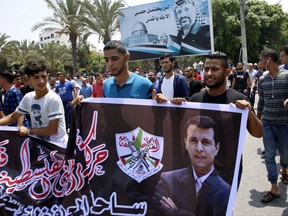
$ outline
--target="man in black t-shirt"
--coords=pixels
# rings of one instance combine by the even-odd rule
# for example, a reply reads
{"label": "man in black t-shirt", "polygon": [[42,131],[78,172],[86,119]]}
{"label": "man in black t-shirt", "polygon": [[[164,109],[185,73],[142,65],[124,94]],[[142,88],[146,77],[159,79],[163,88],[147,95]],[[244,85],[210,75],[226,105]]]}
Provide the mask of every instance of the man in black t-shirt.
{"label": "man in black t-shirt", "polygon": [[184,70],[184,74],[186,77],[188,81],[190,90],[189,95],[190,98],[193,94],[200,92],[203,87],[202,82],[195,78],[194,75],[195,69],[196,71],[197,74],[197,69],[192,68],[194,67],[186,67]]}
{"label": "man in black t-shirt", "polygon": [[[249,108],[248,116],[247,129],[251,135],[258,138],[262,137],[262,124],[255,114],[247,97],[244,95],[231,88],[226,88],[226,79],[230,72],[230,70],[228,67],[228,58],[226,54],[218,51],[209,54],[206,59],[204,66],[204,83],[207,88],[200,92],[193,95],[188,101],[195,102],[211,103],[224,104],[235,103],[236,107],[242,109]],[[174,98],[170,101],[175,104],[181,104],[186,99],[182,98]],[[241,173],[241,166],[240,168],[238,181],[238,185],[240,183]],[[155,96],[152,97],[155,98]]]}
{"label": "man in black t-shirt", "polygon": [[232,88],[246,95],[247,95],[250,81],[249,74],[248,72],[243,70],[243,63],[239,62],[237,65],[237,69],[233,77]]}
{"label": "man in black t-shirt", "polygon": [[243,109],[247,107],[249,110],[248,117],[247,128],[250,134],[255,137],[262,137],[262,124],[260,120],[255,115],[248,99],[245,95],[241,94],[233,89],[226,87],[226,77],[229,75],[230,71],[228,67],[228,59],[226,54],[218,51],[210,54],[207,57],[204,66],[204,82],[207,89],[198,93],[194,94],[188,101],[194,102],[217,103],[224,104],[235,103],[236,107]]}
{"label": "man in black t-shirt", "polygon": [[231,70],[227,78],[227,82],[226,86],[232,88],[232,86],[234,74],[236,72],[236,68],[233,66],[231,69]]}
{"label": "man in black t-shirt", "polygon": [[[247,97],[231,88],[226,88],[226,80],[231,70],[228,67],[228,58],[226,54],[218,51],[209,54],[206,58],[204,66],[204,83],[206,87],[202,92],[196,93],[191,97],[190,97],[189,101],[193,102],[214,103],[227,104],[231,103],[235,103],[236,107],[242,109],[249,108],[247,127],[248,130],[251,135],[258,138],[262,137],[262,124],[255,114]],[[175,104],[179,105],[186,100],[183,98],[177,97],[179,98],[172,98],[170,101]],[[156,90],[151,98],[156,99]],[[164,103],[169,100],[164,100],[162,101],[156,101],[159,103]]]}

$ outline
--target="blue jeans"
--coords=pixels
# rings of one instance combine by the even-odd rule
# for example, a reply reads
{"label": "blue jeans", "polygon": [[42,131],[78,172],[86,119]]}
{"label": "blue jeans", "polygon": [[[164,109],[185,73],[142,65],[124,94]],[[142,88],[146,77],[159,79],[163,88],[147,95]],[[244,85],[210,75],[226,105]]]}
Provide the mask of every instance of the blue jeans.
{"label": "blue jeans", "polygon": [[265,162],[266,168],[268,172],[268,180],[273,184],[277,183],[278,175],[278,173],[275,159],[276,153],[276,149],[278,149],[280,156],[280,164],[282,168],[287,168],[288,166],[288,141],[287,137],[288,129],[288,125],[278,124],[272,124],[267,121],[268,120],[262,119],[263,127],[263,141],[265,149]]}

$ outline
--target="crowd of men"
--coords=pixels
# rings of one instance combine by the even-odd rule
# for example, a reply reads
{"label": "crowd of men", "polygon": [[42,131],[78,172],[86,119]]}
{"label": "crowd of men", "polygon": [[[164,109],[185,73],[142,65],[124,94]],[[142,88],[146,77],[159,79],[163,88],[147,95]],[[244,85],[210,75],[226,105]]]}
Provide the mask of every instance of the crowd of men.
{"label": "crowd of men", "polygon": [[[170,54],[165,54],[159,57],[160,64],[163,75],[159,78],[159,73],[151,68],[145,75],[134,73],[129,70],[128,65],[130,55],[123,43],[119,41],[109,41],[104,48],[104,58],[107,69],[111,77],[104,80],[103,74],[99,73],[94,76],[82,76],[80,84],[71,79],[70,75],[60,72],[51,78],[45,64],[40,61],[31,61],[24,67],[22,82],[18,75],[3,71],[0,74],[0,85],[3,91],[0,106],[0,125],[18,126],[20,135],[32,135],[53,142],[63,148],[67,146],[67,133],[70,126],[71,114],[74,106],[79,104],[82,99],[90,97],[129,98],[154,99],[159,103],[171,102],[180,105],[184,102],[198,102],[228,104],[233,103],[240,109],[249,108],[247,128],[252,136],[259,138],[263,136],[263,141],[265,149],[265,162],[268,173],[268,179],[271,183],[271,188],[268,193],[264,195],[261,201],[266,203],[280,197],[277,179],[278,174],[275,159],[277,149],[280,155],[282,182],[288,185],[288,149],[286,143],[286,137],[288,118],[288,78],[288,45],[283,46],[279,53],[272,49],[264,50],[260,55],[258,64],[248,64],[248,69],[244,71],[242,62],[238,63],[236,69],[224,52],[213,52],[207,56],[204,63],[199,63],[175,70],[176,58]],[[256,114],[253,110],[256,92],[260,95]],[[166,208],[176,208],[176,206],[167,204]],[[240,183],[242,169],[240,169],[238,183]],[[283,65],[277,65],[280,59]],[[199,148],[194,151],[204,151]]]}

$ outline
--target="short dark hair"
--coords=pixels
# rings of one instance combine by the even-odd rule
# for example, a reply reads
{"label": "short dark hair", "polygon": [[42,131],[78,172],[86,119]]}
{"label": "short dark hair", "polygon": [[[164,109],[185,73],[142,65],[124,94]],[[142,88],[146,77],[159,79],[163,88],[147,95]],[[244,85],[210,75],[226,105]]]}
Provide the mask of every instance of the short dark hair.
{"label": "short dark hair", "polygon": [[262,51],[260,55],[261,56],[267,59],[267,58],[271,58],[272,61],[276,63],[278,63],[279,57],[278,52],[276,50],[272,49],[266,49]]}
{"label": "short dark hair", "polygon": [[281,51],[279,52],[284,51],[287,56],[288,54],[288,44],[283,46],[282,46],[280,50]]}
{"label": "short dark hair", "polygon": [[203,129],[207,129],[212,128],[214,131],[214,137],[215,145],[220,142],[220,139],[217,125],[215,120],[208,116],[204,116],[198,115],[196,116],[190,117],[185,124],[184,129],[184,136],[186,139],[187,135],[187,130],[190,125],[194,125],[198,127]]}
{"label": "short dark hair", "polygon": [[0,76],[5,79],[8,83],[12,84],[15,77],[16,76],[12,73],[14,72],[4,71],[0,71]]}
{"label": "short dark hair", "polygon": [[96,72],[95,75],[95,77],[102,76],[103,76],[100,72]]}
{"label": "short dark hair", "polygon": [[128,51],[125,46],[121,41],[113,40],[105,44],[103,51],[115,49],[120,53],[124,55],[128,53]]}
{"label": "short dark hair", "polygon": [[205,58],[210,59],[217,59],[221,61],[222,63],[223,68],[226,69],[229,67],[229,64],[227,55],[223,52],[219,51],[214,51],[216,52],[212,52]]}
{"label": "short dark hair", "polygon": [[160,61],[166,58],[170,58],[168,59],[172,62],[175,62],[175,58],[172,54],[168,53],[164,53],[166,54],[161,55],[159,59],[160,59]]}
{"label": "short dark hair", "polygon": [[149,72],[153,72],[154,75],[157,76],[158,72],[153,69],[149,69],[148,72],[149,74]]}
{"label": "short dark hair", "polygon": [[57,77],[61,75],[65,76],[64,75],[64,73],[60,71],[59,70],[56,74]]}
{"label": "short dark hair", "polygon": [[46,66],[43,61],[29,61],[27,65],[25,66],[24,71],[24,72],[28,77],[33,76],[38,73],[44,71],[46,71]]}

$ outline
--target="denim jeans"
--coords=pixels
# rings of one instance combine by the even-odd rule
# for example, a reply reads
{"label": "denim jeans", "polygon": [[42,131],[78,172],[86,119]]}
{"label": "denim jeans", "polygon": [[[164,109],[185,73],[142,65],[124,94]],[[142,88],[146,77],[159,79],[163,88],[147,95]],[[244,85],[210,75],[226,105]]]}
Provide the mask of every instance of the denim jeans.
{"label": "denim jeans", "polygon": [[278,175],[278,173],[275,159],[276,153],[276,149],[278,149],[280,156],[280,163],[281,167],[286,168],[288,167],[288,141],[287,137],[288,129],[288,125],[278,124],[272,124],[267,121],[268,120],[262,119],[263,127],[263,141],[265,149],[265,163],[268,174],[268,180],[273,184],[277,183]]}

